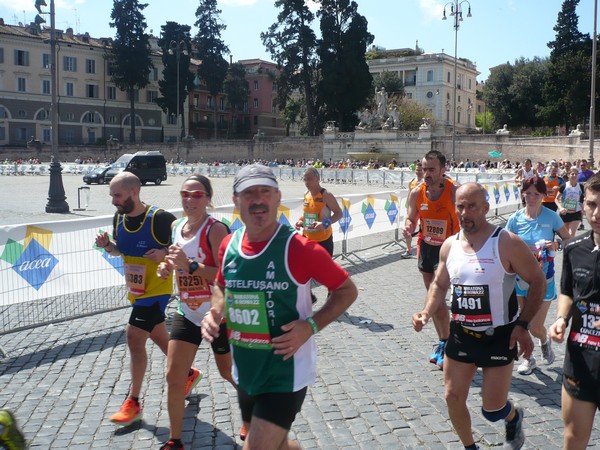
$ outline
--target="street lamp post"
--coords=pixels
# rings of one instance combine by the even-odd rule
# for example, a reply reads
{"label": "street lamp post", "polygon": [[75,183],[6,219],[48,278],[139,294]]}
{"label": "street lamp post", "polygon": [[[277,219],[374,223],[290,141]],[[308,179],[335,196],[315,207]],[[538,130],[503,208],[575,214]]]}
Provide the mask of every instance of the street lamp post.
{"label": "street lamp post", "polygon": [[[50,182],[48,196],[48,202],[45,209],[47,213],[69,213],[69,206],[67,202],[61,174],[62,170],[58,153],[58,118],[57,95],[57,78],[56,55],[55,9],[54,0],[50,0],[50,12],[46,13],[42,11],[42,7],[47,5],[45,0],[36,0],[35,6],[40,14],[50,14],[50,61],[51,83],[51,143],[52,157],[49,171],[50,173]],[[34,21],[38,24],[46,22],[38,15]]]}
{"label": "street lamp post", "polygon": [[177,109],[177,116],[176,123],[177,129],[176,146],[177,162],[180,163],[180,151],[179,147],[182,133],[179,120],[180,120],[180,60],[181,54],[187,55],[186,43],[183,39],[178,42],[171,40],[169,44],[169,54],[173,55],[175,53],[176,57],[177,73],[176,71],[177,83],[176,87]]}
{"label": "street lamp post", "polygon": [[458,31],[460,27],[460,23],[463,19],[463,3],[468,5],[467,17],[472,17],[470,3],[466,0],[461,1],[457,0],[453,0],[452,2],[448,2],[444,7],[442,20],[447,20],[446,9],[450,5],[450,16],[454,18],[454,29],[455,33],[454,48],[454,74],[453,97],[453,115],[452,138],[452,161],[455,161],[456,137],[456,125],[457,103],[457,45]]}

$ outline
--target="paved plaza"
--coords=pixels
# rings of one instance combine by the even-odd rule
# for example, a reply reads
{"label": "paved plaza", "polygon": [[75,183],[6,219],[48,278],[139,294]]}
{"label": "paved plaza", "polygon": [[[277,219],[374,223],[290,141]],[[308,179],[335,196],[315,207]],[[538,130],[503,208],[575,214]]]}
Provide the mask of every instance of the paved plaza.
{"label": "paved plaza", "polygon": [[[433,323],[418,335],[411,328],[411,314],[422,307],[425,291],[414,259],[400,259],[401,248],[396,245],[386,247],[374,240],[354,255],[339,259],[351,274],[359,289],[358,299],[348,312],[316,336],[319,352],[317,383],[309,388],[305,403],[292,428],[291,435],[306,449],[463,449],[448,419],[443,392],[443,373],[427,361],[436,338]],[[0,360],[0,407],[10,407],[19,419],[32,449],[156,449],[168,438],[169,426],[164,368],[166,359],[154,345],[148,344],[149,364],[143,391],[143,422],[124,428],[115,427],[108,419],[126,397],[130,379],[124,329],[128,315],[128,310],[119,310],[0,336],[0,345],[7,356]],[[187,449],[233,449],[242,446],[238,434],[241,422],[235,391],[218,373],[208,345],[202,343],[194,364],[206,373],[186,403],[183,438]],[[510,396],[524,408],[527,449],[557,449],[562,447],[562,424],[560,406],[563,346],[555,346],[557,360],[552,366],[542,366],[526,377],[515,373]],[[0,177],[0,188],[5,194],[6,178],[11,181],[11,191],[0,213],[3,218],[14,213],[38,221],[57,220],[61,216],[36,213],[27,203],[38,202],[35,208],[43,210],[46,201],[35,196],[35,186],[21,187],[22,209],[14,195],[18,178]],[[469,400],[476,437],[482,448],[493,448],[503,443],[503,423],[490,424],[481,416],[481,377],[478,373],[473,383]],[[112,213],[112,207],[102,212],[100,203],[110,203],[106,186],[93,186],[91,208],[97,210],[95,215]],[[171,190],[175,203],[181,179],[171,185],[142,188],[142,198],[151,201],[145,193]],[[284,185],[282,191],[298,198],[304,187],[298,182],[298,192]],[[596,424],[590,444],[600,447],[600,432]],[[319,298],[316,308],[323,304],[326,293],[320,286],[314,290]],[[348,192],[350,186],[325,186],[337,194]],[[73,208],[72,191],[78,184],[65,186]],[[547,323],[556,315],[553,304]],[[225,182],[230,198],[231,179]],[[563,254],[558,255],[558,274]],[[32,181],[45,177],[28,177]]]}

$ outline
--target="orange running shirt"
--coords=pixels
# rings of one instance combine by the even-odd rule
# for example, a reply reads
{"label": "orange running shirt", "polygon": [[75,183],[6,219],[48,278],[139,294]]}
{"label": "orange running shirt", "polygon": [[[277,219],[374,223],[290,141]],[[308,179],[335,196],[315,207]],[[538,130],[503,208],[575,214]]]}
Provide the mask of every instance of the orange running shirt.
{"label": "orange running shirt", "polygon": [[442,194],[439,199],[432,201],[427,198],[427,185],[423,183],[417,187],[418,191],[416,202],[416,206],[419,216],[420,224],[419,241],[423,241],[430,245],[437,246],[441,246],[445,239],[450,236],[456,234],[459,230],[459,222],[455,210],[455,206],[452,199],[453,183],[448,179],[444,177],[444,189]]}
{"label": "orange running shirt", "polygon": [[309,191],[307,191],[304,197],[303,208],[303,227],[304,225],[303,235],[311,240],[319,242],[326,240],[332,235],[332,227],[330,226],[325,230],[311,230],[310,228],[313,222],[322,222],[323,220],[331,217],[331,213],[328,207],[326,206],[323,195],[326,192],[324,188],[319,193],[313,197]]}

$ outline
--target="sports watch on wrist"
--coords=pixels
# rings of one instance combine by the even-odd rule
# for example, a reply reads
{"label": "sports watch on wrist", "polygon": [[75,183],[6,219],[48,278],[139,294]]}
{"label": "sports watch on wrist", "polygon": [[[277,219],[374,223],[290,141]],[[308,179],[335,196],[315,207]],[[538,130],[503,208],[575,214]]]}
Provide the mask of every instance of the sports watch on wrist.
{"label": "sports watch on wrist", "polygon": [[189,268],[188,270],[189,274],[193,274],[199,267],[199,263],[195,261],[191,260],[189,264]]}
{"label": "sports watch on wrist", "polygon": [[514,321],[515,326],[520,326],[526,330],[529,330],[529,322],[524,320],[518,319]]}

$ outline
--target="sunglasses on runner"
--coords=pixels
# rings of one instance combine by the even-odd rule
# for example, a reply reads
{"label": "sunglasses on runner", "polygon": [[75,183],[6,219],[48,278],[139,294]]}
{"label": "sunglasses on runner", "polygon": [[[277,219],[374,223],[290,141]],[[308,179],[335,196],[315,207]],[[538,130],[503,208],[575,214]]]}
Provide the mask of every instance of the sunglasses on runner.
{"label": "sunglasses on runner", "polygon": [[189,191],[185,190],[181,190],[180,193],[181,197],[185,199],[187,198],[200,199],[206,196],[208,194],[204,191],[200,190]]}

